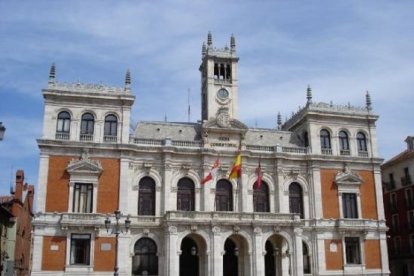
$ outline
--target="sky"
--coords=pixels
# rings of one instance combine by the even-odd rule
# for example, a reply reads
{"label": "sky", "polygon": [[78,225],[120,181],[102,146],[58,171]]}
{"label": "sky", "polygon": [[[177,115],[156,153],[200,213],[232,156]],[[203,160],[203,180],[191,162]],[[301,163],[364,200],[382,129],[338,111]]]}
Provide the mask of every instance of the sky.
{"label": "sky", "polygon": [[276,126],[277,112],[281,113],[283,118],[288,117],[306,103],[306,87],[311,85],[314,101],[332,102],[336,104],[365,106],[365,92],[370,91],[374,113],[380,116],[377,125],[378,149],[381,157],[387,160],[405,149],[404,139],[409,135],[413,135],[414,71],[414,1],[350,0],[311,0],[279,1],[274,0],[180,1],[110,1],[106,0],[70,1],[18,1],[0,0],[0,120],[6,127],[5,139],[0,142],[0,195],[8,194],[17,169],[24,169],[27,183],[36,184],[38,176],[39,152],[36,141],[42,134],[43,102],[42,89],[46,88],[51,64],[56,64],[56,77],[59,82],[101,83],[111,86],[123,87],[126,70],[131,70],[133,95],[137,96],[132,111],[132,122],[148,120],[188,121],[188,101],[191,107],[190,122],[200,120],[200,74],[198,70],[201,60],[201,48],[210,30],[213,37],[213,46],[221,48],[230,44],[230,37],[234,33],[239,60],[239,118],[250,127],[272,128]]}

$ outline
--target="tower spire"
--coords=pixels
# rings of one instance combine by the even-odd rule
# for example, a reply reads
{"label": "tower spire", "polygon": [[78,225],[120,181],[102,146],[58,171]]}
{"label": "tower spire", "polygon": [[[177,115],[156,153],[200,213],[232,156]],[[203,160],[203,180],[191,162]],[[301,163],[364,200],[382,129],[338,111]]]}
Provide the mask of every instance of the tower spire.
{"label": "tower spire", "polygon": [[308,85],[307,90],[307,98],[306,96],[307,100],[307,103],[308,105],[312,103],[312,91],[310,85]]}
{"label": "tower spire", "polygon": [[281,130],[282,120],[282,118],[280,112],[278,112],[277,117],[277,122],[278,128],[277,126],[278,130]]}
{"label": "tower spire", "polygon": [[205,42],[203,42],[202,49],[202,57],[204,57],[205,56],[207,51]]}
{"label": "tower spire", "polygon": [[232,52],[235,52],[236,50],[236,44],[234,35],[232,33],[230,40],[230,47]]}
{"label": "tower spire", "polygon": [[372,105],[371,98],[369,92],[370,91],[366,91],[366,109],[369,111],[373,110],[372,109]]}
{"label": "tower spire", "polygon": [[131,87],[131,77],[130,70],[128,69],[125,76],[125,91],[130,91]]}
{"label": "tower spire", "polygon": [[48,83],[50,84],[54,84],[55,82],[56,73],[55,69],[56,71],[55,67],[55,63],[52,63],[49,73],[49,79]]}
{"label": "tower spire", "polygon": [[207,46],[210,47],[212,46],[212,35],[210,30],[208,33],[207,44]]}

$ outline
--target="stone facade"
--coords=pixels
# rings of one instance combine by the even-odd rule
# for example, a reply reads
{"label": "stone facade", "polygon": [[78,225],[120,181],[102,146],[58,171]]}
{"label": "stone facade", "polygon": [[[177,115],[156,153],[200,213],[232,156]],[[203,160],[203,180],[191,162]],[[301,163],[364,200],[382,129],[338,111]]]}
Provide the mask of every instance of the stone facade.
{"label": "stone facade", "polygon": [[[365,108],[313,102],[310,87],[307,92],[307,104],[283,124],[279,121],[278,127],[273,129],[249,128],[238,119],[238,89],[236,43],[232,35],[229,48],[214,48],[210,33],[202,49],[201,78],[202,121],[198,123],[139,122],[133,133],[129,134],[130,110],[135,98],[130,89],[131,77],[127,74],[124,88],[79,84],[62,84],[56,80],[55,66],[51,68],[48,88],[43,90],[45,101],[44,132],[38,143],[40,152],[39,186],[34,235],[33,275],[113,275],[114,265],[119,265],[119,275],[244,275],[388,275],[386,231],[381,184],[380,165],[382,161],[377,154],[375,123],[378,117],[372,113],[369,94]],[[237,154],[241,155],[241,174],[239,179],[227,179]],[[201,184],[218,159],[220,164],[212,181]],[[115,226],[114,210],[120,210],[119,227]],[[263,178],[260,188],[254,187],[259,175]],[[107,231],[104,221],[111,222]]]}

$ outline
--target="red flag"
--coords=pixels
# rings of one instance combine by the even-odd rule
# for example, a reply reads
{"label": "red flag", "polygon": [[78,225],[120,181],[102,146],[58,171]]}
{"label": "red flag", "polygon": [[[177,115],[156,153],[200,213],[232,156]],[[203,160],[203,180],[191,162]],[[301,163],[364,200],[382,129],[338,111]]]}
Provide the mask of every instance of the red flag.
{"label": "red flag", "polygon": [[204,184],[209,181],[213,179],[215,181],[216,181],[218,168],[220,164],[220,159],[219,161],[218,157],[214,164],[211,170],[207,176],[201,181],[201,184]]}
{"label": "red flag", "polygon": [[261,163],[259,158],[259,163],[257,168],[256,169],[256,173],[257,179],[254,185],[254,189],[260,189],[262,184],[262,181],[263,173],[261,169]]}

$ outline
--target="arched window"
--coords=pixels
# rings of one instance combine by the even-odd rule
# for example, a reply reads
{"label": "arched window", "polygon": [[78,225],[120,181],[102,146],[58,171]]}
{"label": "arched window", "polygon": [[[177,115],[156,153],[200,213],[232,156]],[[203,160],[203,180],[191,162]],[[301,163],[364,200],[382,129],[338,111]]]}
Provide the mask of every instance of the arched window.
{"label": "arched window", "polygon": [[294,182],[290,184],[289,189],[289,212],[299,214],[301,218],[304,218],[303,203],[303,197],[302,188],[299,183]]}
{"label": "arched window", "polygon": [[223,179],[218,181],[216,186],[215,203],[216,211],[233,211],[233,203],[232,190],[232,186],[230,182],[226,180]]}
{"label": "arched window", "polygon": [[155,215],[155,182],[152,178],[148,177],[143,177],[145,178],[142,178],[139,184],[138,208],[138,215],[148,215],[152,216]]}
{"label": "arched window", "polygon": [[303,269],[304,274],[309,274],[311,273],[311,269],[310,258],[309,249],[306,243],[302,241],[303,257]]}
{"label": "arched window", "polygon": [[140,238],[136,243],[134,247],[134,253],[132,265],[132,275],[136,276],[141,275],[158,275],[158,266],[157,247],[155,243],[152,239],[148,238]]}
{"label": "arched window", "polygon": [[348,135],[345,131],[341,131],[340,130],[339,135],[340,152],[341,155],[350,155],[349,144]]}
{"label": "arched window", "polygon": [[269,190],[268,186],[266,182],[262,181],[260,188],[256,189],[253,189],[253,196],[254,212],[269,212]]}
{"label": "arched window", "polygon": [[303,139],[304,147],[309,147],[309,136],[307,131],[306,130],[303,134]]}
{"label": "arched window", "polygon": [[329,131],[325,129],[322,129],[320,132],[320,136],[321,148],[322,154],[332,154],[331,146],[330,135]]}
{"label": "arched window", "polygon": [[357,135],[357,141],[358,151],[360,156],[368,156],[367,151],[367,142],[365,134],[361,132],[358,132]]}
{"label": "arched window", "polygon": [[65,140],[69,140],[70,127],[71,117],[69,113],[65,111],[63,111],[59,113],[57,119],[56,138],[57,139]]}
{"label": "arched window", "polygon": [[80,140],[87,141],[91,141],[93,140],[94,126],[94,116],[90,113],[86,113],[82,115],[81,124]]}
{"label": "arched window", "polygon": [[183,178],[179,180],[177,187],[177,210],[188,211],[194,211],[195,209],[195,205],[194,194],[195,186],[192,180],[188,178]]}
{"label": "arched window", "polygon": [[110,114],[105,117],[104,132],[104,141],[107,142],[116,142],[117,140],[117,117],[114,115]]}

